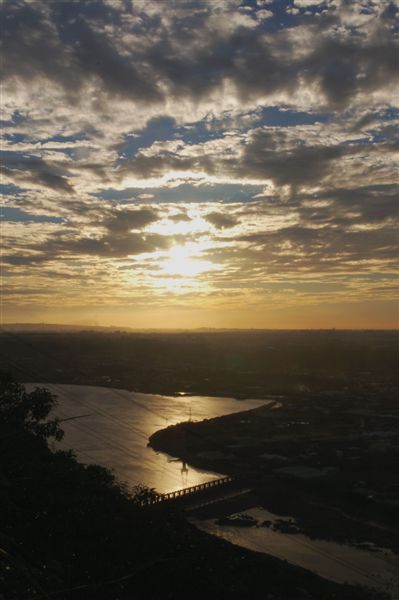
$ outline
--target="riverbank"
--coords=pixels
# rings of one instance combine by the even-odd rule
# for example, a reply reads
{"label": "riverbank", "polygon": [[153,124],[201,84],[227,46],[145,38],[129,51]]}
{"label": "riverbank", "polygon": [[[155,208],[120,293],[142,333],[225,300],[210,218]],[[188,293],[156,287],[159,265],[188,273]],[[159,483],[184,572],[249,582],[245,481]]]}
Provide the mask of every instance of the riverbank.
{"label": "riverbank", "polygon": [[376,537],[376,543],[399,552],[399,528],[397,519],[399,503],[399,474],[396,469],[399,458],[399,413],[395,397],[379,397],[377,408],[373,399],[363,400],[361,409],[354,401],[307,395],[299,402],[286,399],[274,404],[196,423],[186,422],[158,431],[150,437],[150,444],[155,450],[169,453],[197,467],[216,470],[247,482],[257,493],[261,503],[274,512],[288,514],[293,510],[309,533],[314,534],[319,530],[326,536],[334,536],[336,541],[358,536],[360,543],[368,536]]}
{"label": "riverbank", "polygon": [[304,534],[298,533],[295,520],[290,517],[279,517],[261,508],[253,508],[237,514],[215,520],[190,517],[190,521],[202,530],[245,548],[270,555],[315,573],[327,579],[341,584],[348,583],[374,587],[386,591],[395,600],[399,597],[399,586],[398,575],[399,560],[393,556],[363,548],[361,550],[353,547],[349,544],[338,544],[324,540],[313,540]]}
{"label": "riverbank", "polygon": [[[272,530],[284,534],[303,536],[318,543],[342,544],[348,548],[367,550],[380,557],[389,552],[399,553],[399,531],[395,496],[399,477],[396,467],[399,455],[396,400],[388,394],[384,397],[363,399],[361,408],[351,398],[319,397],[310,394],[299,403],[288,399],[282,400],[279,408],[264,407],[199,423],[183,423],[156,433],[150,439],[151,445],[159,451],[166,451],[200,468],[212,468],[237,478],[253,490],[251,497],[237,500],[238,506],[228,502],[204,508],[200,516],[204,519],[224,518],[257,505],[279,517]],[[289,515],[296,524],[288,528],[283,519]]]}

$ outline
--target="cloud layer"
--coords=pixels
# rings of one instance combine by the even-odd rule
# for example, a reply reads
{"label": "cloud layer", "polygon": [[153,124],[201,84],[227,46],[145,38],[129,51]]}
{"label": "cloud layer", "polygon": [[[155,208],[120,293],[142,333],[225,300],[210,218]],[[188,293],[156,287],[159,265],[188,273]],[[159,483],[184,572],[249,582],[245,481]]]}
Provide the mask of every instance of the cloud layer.
{"label": "cloud layer", "polygon": [[[297,306],[298,326],[305,310],[324,316],[314,322],[330,325],[327,306],[342,306],[341,314],[352,314],[350,306],[364,306],[365,322],[393,326],[395,318],[395,274],[397,267],[399,76],[399,11],[396,3],[382,0],[267,1],[124,0],[42,1],[5,0],[0,10],[3,39],[1,172],[5,199],[3,238],[4,297],[10,321],[31,313],[33,319],[73,319],[95,307],[101,320],[110,322],[110,307],[118,307],[123,321],[137,309],[144,327],[151,321],[151,310],[193,310],[193,325],[218,324],[212,317],[222,310],[231,315],[229,326],[251,325],[247,309],[258,311],[254,326],[273,326],[277,312],[285,307],[289,316]],[[382,309],[390,311],[385,322],[376,314]],[[207,315],[198,320],[201,307]]]}

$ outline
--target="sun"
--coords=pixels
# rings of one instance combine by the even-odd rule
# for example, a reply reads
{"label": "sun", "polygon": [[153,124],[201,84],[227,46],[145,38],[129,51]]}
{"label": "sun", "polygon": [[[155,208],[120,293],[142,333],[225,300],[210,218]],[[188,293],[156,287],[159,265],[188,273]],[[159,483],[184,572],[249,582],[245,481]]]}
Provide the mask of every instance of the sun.
{"label": "sun", "polygon": [[196,255],[195,249],[189,245],[184,246],[175,246],[169,251],[167,256],[160,266],[161,273],[166,275],[173,276],[192,278],[206,271],[213,270],[216,266],[210,261],[195,257]]}

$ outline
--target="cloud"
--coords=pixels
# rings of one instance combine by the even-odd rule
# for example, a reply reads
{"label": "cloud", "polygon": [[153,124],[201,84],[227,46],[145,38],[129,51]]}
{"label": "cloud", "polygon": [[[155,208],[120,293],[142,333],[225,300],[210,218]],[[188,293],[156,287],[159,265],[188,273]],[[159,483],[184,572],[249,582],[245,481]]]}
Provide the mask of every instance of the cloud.
{"label": "cloud", "polygon": [[[129,209],[121,207],[103,206],[101,210],[97,209],[85,214],[87,220],[83,221],[77,217],[77,209],[84,214],[86,205],[82,202],[78,207],[75,201],[73,211],[75,219],[70,219],[68,225],[61,225],[55,233],[53,228],[42,228],[40,236],[35,236],[20,240],[15,254],[5,254],[4,259],[6,263],[17,265],[57,261],[67,257],[86,257],[91,255],[115,258],[169,248],[170,240],[165,236],[145,232],[146,227],[156,222],[159,218],[158,212],[149,208],[141,208]],[[10,250],[13,245],[10,239]]]}
{"label": "cloud", "polygon": [[73,188],[67,178],[69,174],[67,170],[62,168],[56,164],[52,164],[45,161],[40,158],[32,156],[32,157],[9,155],[5,153],[0,167],[2,174],[10,181],[17,184],[21,183],[29,186],[31,184],[62,192],[73,193]]}
{"label": "cloud", "polygon": [[398,78],[396,66],[397,44],[391,28],[396,16],[386,11],[376,16],[365,30],[362,19],[357,25],[363,27],[359,36],[350,35],[353,19],[361,16],[361,7],[347,7],[341,11],[327,9],[318,15],[299,16],[291,29],[264,30],[263,22],[268,23],[274,15],[264,9],[246,15],[235,3],[182,2],[168,8],[170,15],[160,3],[119,4],[108,8],[101,1],[89,5],[85,2],[38,2],[33,3],[7,1],[3,3],[4,53],[7,57],[4,79],[30,81],[45,78],[64,90],[66,100],[72,104],[79,102],[79,94],[89,93],[93,107],[102,108],[107,96],[156,105],[173,100],[186,98],[196,102],[209,97],[226,86],[241,99],[259,100],[277,92],[286,92],[287,98],[308,86],[319,86],[319,104],[328,104],[334,107],[346,106],[360,93],[391,87]]}
{"label": "cloud", "polygon": [[214,140],[198,144],[186,144],[182,142],[166,142],[154,144],[149,148],[139,152],[135,157],[123,164],[120,170],[120,177],[135,176],[139,178],[160,180],[168,173],[176,173],[180,177],[192,178],[196,176],[200,179],[223,182],[261,183],[268,184],[271,180],[277,189],[288,185],[294,191],[300,186],[317,186],[338,180],[345,187],[352,177],[358,177],[366,165],[375,183],[388,183],[396,177],[396,145],[389,141],[371,143],[368,137],[359,138],[353,134],[342,132],[334,125],[315,124],[290,128],[261,127],[252,129],[245,134],[234,132]]}
{"label": "cloud", "polygon": [[104,220],[102,224],[110,231],[116,233],[122,233],[143,228],[157,221],[159,217],[155,210],[143,208],[141,209],[132,210],[126,209],[120,209],[113,211],[111,215]]}
{"label": "cloud", "polygon": [[175,214],[170,216],[169,215],[169,220],[176,223],[183,222],[189,222],[192,220],[191,219],[187,214],[186,212],[179,212]]}
{"label": "cloud", "polygon": [[[99,86],[105,85],[107,93],[123,96],[127,96],[140,101],[159,101],[160,94],[156,87],[150,83],[145,72],[140,72],[139,68],[113,45],[104,33],[89,25],[84,4],[80,2],[65,3],[51,2],[46,4],[39,1],[34,4],[19,2],[5,2],[2,9],[4,42],[3,51],[6,57],[4,79],[19,77],[26,80],[43,77],[63,87],[67,98],[73,104],[77,102],[73,94],[84,88],[91,82]],[[101,12],[101,2],[97,6]]]}
{"label": "cloud", "polygon": [[[242,9],[234,2],[180,2],[166,8],[160,3],[49,2],[6,1],[2,4],[3,54],[6,58],[3,87],[4,109],[9,117],[8,126],[16,138],[7,140],[7,146],[17,152],[28,152],[48,165],[46,174],[48,182],[41,180],[36,166],[32,178],[40,184],[68,188],[68,172],[73,175],[73,185],[77,192],[97,191],[104,183],[116,187],[126,185],[119,179],[128,170],[120,167],[127,141],[151,135],[153,147],[163,139],[170,143],[174,136],[182,136],[192,144],[196,133],[193,123],[208,124],[201,133],[205,140],[221,133],[227,122],[243,131],[252,127],[255,112],[262,106],[295,106],[303,111],[330,110],[337,114],[348,109],[364,112],[365,103],[378,114],[382,103],[394,102],[398,79],[396,65],[398,42],[392,31],[396,17],[395,12],[370,7],[371,18],[364,22],[361,7],[345,5],[338,10],[328,3],[319,13],[291,17],[286,28],[281,16],[271,16],[264,22],[255,20],[264,8]],[[147,155],[141,149],[133,158],[132,169],[140,179],[155,178],[162,172],[200,170],[215,176],[214,149],[209,157],[204,153],[194,161],[179,148]],[[301,159],[318,161],[315,171],[323,172],[334,150],[321,150],[325,158],[309,151],[280,157],[294,169]],[[258,170],[250,150],[265,133],[254,133],[246,141],[247,152],[244,158],[254,171],[268,171],[263,163]],[[284,178],[277,157],[274,165],[267,161],[278,182]],[[309,179],[311,172],[298,168],[296,178]],[[13,176],[22,182],[22,174],[16,170]],[[226,174],[232,163],[226,159]],[[145,124],[154,128],[146,134]]]}
{"label": "cloud", "polygon": [[238,222],[234,217],[218,212],[213,212],[205,215],[203,218],[214,226],[219,229],[230,228],[235,226]]}
{"label": "cloud", "polygon": [[[265,299],[283,304],[294,298],[324,298],[392,296],[390,278],[397,261],[397,133],[398,129],[397,8],[390,2],[349,2],[298,0],[281,9],[276,2],[241,3],[235,0],[183,0],[178,2],[103,0],[69,2],[6,0],[1,4],[4,68],[2,84],[3,166],[6,206],[14,220],[5,223],[3,241],[9,297],[15,302],[19,292],[34,305],[41,302],[81,305],[92,297],[111,307],[117,302],[165,305],[165,299],[181,307],[207,299],[219,305],[264,306]],[[203,259],[214,266],[189,278],[165,278],[164,262],[179,255],[188,274]]]}
{"label": "cloud", "polygon": [[116,235],[110,233],[97,237],[61,236],[57,234],[50,237],[43,243],[25,245],[27,252],[11,255],[6,254],[3,258],[5,263],[17,265],[29,265],[37,263],[60,261],[75,257],[82,258],[93,256],[108,258],[121,258],[136,254],[149,253],[159,250],[166,250],[170,245],[170,240],[165,236],[154,234],[123,233]]}
{"label": "cloud", "polygon": [[169,244],[168,240],[163,236],[154,234],[150,235],[143,235],[131,233],[116,236],[108,234],[98,238],[82,238],[70,240],[47,242],[45,248],[46,252],[52,256],[56,255],[61,256],[66,254],[87,256],[92,255],[114,258],[123,257],[130,255],[152,252],[156,250],[168,248]]}

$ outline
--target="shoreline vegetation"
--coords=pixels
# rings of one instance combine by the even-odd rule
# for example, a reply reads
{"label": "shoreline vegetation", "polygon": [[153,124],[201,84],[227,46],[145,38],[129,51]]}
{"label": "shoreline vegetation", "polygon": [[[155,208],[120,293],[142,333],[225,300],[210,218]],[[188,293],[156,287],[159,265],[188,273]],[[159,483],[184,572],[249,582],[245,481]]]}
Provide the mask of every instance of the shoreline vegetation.
{"label": "shoreline vegetation", "polygon": [[72,452],[51,452],[48,443],[63,436],[58,421],[46,419],[57,400],[44,388],[28,393],[9,376],[3,376],[0,385],[0,447],[1,483],[0,510],[2,517],[0,536],[0,597],[9,600],[38,600],[46,598],[111,600],[133,598],[153,600],[161,598],[177,599],[213,597],[242,600],[272,598],[276,600],[363,600],[385,596],[359,587],[336,584],[280,560],[239,548],[201,532],[188,523],[183,515],[167,507],[146,505],[153,492],[140,486],[130,491],[116,481],[111,473],[102,467],[78,463]]}

